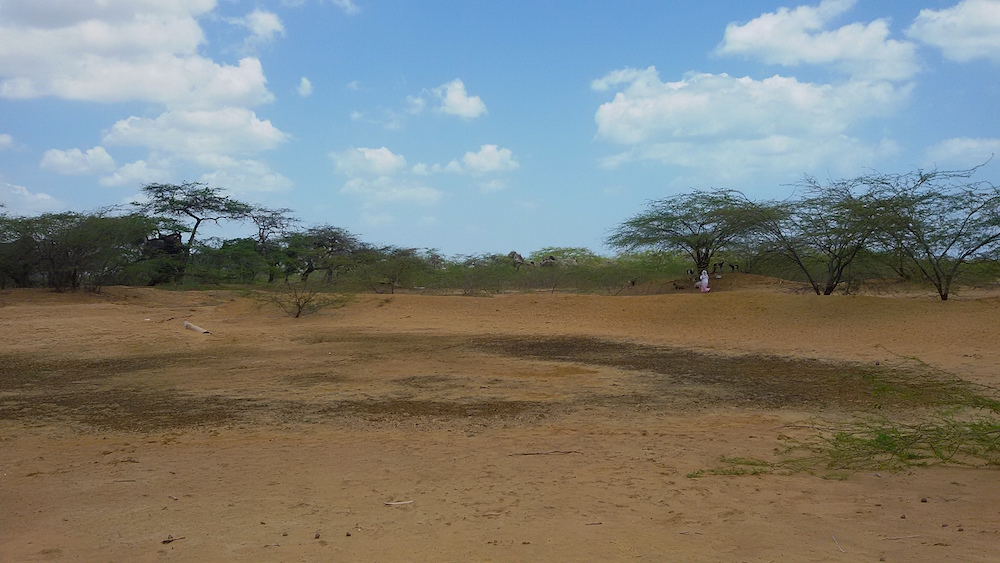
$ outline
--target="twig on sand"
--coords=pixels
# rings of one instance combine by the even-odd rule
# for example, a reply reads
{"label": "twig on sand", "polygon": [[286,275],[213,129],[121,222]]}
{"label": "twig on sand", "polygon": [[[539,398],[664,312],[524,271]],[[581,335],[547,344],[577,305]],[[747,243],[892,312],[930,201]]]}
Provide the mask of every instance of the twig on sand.
{"label": "twig on sand", "polygon": [[409,500],[407,501],[387,502],[383,503],[387,506],[393,506],[410,504],[414,502],[413,500]]}
{"label": "twig on sand", "polygon": [[884,540],[898,540],[916,538],[921,536],[917,535],[909,535],[907,536],[902,536],[888,537],[882,539]]}
{"label": "twig on sand", "polygon": [[584,525],[591,526],[596,525],[600,525],[603,523],[601,522],[589,522]]}
{"label": "twig on sand", "polygon": [[838,548],[842,553],[846,553],[841,547],[835,536],[831,535],[832,538]]}
{"label": "twig on sand", "polygon": [[523,452],[513,453],[509,456],[520,456],[547,455],[557,455],[578,454],[582,454],[583,452],[575,450],[550,450],[552,451],[532,452]]}
{"label": "twig on sand", "polygon": [[168,535],[166,539],[161,542],[163,544],[168,544],[172,542],[180,540],[185,539],[185,537],[176,537],[176,538],[171,535]]}

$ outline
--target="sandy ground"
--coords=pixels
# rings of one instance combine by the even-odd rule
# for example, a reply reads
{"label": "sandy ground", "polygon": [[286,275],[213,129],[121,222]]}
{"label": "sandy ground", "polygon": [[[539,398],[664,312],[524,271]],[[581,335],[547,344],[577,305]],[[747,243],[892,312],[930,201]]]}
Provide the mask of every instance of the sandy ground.
{"label": "sandy ground", "polygon": [[[364,295],[346,305],[297,320],[235,293],[109,288],[99,295],[20,290],[0,293],[0,561],[72,560],[475,561],[683,560],[692,561],[1000,561],[1000,489],[996,470],[938,466],[901,472],[858,471],[843,480],[823,479],[821,472],[748,476],[688,476],[729,456],[769,458],[797,423],[883,408],[837,371],[903,365],[1000,388],[1000,297],[975,294],[944,303],[923,296],[857,297],[808,295],[749,278],[709,293],[617,296],[518,294],[479,298],[417,295]],[[207,328],[211,335],[183,329],[183,320]]]}

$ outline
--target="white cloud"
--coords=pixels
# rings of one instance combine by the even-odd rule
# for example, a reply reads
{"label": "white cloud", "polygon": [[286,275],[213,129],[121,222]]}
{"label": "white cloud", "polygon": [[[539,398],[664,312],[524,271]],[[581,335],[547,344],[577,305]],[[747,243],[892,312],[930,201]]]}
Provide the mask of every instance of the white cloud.
{"label": "white cloud", "polygon": [[795,138],[777,135],[754,139],[720,139],[707,142],[676,141],[643,145],[605,159],[601,163],[604,168],[614,168],[626,163],[648,160],[689,170],[686,176],[674,178],[679,187],[758,181],[762,178],[795,177],[806,171],[820,169],[833,175],[847,176],[856,175],[861,167],[874,165],[879,159],[897,154],[900,148],[893,141],[885,140],[874,144],[838,134],[808,142]]}
{"label": "white cloud", "polygon": [[270,43],[274,41],[276,37],[285,35],[285,28],[280,18],[274,13],[262,10],[258,8],[243,18],[239,18],[229,19],[230,23],[241,26],[249,30],[251,34],[246,41],[246,47],[250,48]]}
{"label": "white cloud", "polygon": [[475,118],[486,113],[486,106],[478,96],[469,96],[461,79],[457,79],[432,90],[433,94],[442,102],[436,110],[451,115],[455,115],[467,119]]}
{"label": "white cloud", "polygon": [[[855,174],[860,167],[877,164],[877,158],[895,154],[899,149],[891,139],[867,141],[852,136],[853,130],[868,126],[872,118],[887,117],[906,104],[912,86],[897,86],[889,82],[849,81],[838,84],[814,84],[776,75],[759,81],[748,77],[736,78],[723,74],[691,74],[676,82],[662,82],[653,66],[641,72],[620,72],[602,83],[619,84],[613,100],[600,106],[595,115],[599,138],[629,147],[623,151],[602,160],[602,167],[611,168],[638,161],[651,161],[688,170],[676,181],[687,181],[694,185],[709,185],[740,180],[759,182],[762,177],[778,178],[818,169],[832,173]],[[618,81],[617,76],[631,77],[631,82]]]}
{"label": "white cloud", "polygon": [[923,9],[906,32],[908,37],[941,49],[945,57],[953,61],[965,62],[979,58],[991,59],[995,62],[1000,62],[1000,0],[963,0],[955,6],[941,10]]}
{"label": "white cloud", "polygon": [[599,79],[592,81],[591,88],[597,91],[606,91],[622,84],[632,83],[643,75],[644,71],[640,69],[628,68],[612,71],[605,76]]}
{"label": "white cloud", "polygon": [[366,208],[390,204],[411,204],[428,205],[437,202],[443,195],[440,190],[424,184],[409,174],[420,175],[421,165],[417,165],[414,169],[406,170],[406,159],[384,147],[376,148],[351,148],[344,151],[329,153],[337,171],[348,177],[339,193],[359,198]]}
{"label": "white cloud", "polygon": [[964,137],[945,140],[927,149],[927,161],[930,166],[952,166],[969,167],[982,164],[995,155],[1000,155],[1000,138],[971,138]]}
{"label": "white cloud", "polygon": [[255,58],[244,58],[236,65],[221,65],[199,55],[199,48],[206,40],[197,19],[214,8],[215,0],[180,0],[169,2],[154,0],[107,0],[99,2],[64,2],[57,0],[3,0],[0,10],[4,15],[0,26],[0,98],[32,98],[46,96],[100,102],[140,101],[164,104],[172,108],[211,108],[229,105],[254,105],[271,101],[274,97],[267,89],[260,61]]}
{"label": "white cloud", "polygon": [[212,111],[169,111],[154,119],[133,117],[116,122],[102,140],[106,145],[141,146],[197,161],[207,155],[230,154],[251,154],[274,148],[288,139],[288,135],[275,128],[270,121],[259,119],[253,111],[240,107],[230,107]]}
{"label": "white cloud", "polygon": [[518,169],[520,166],[510,149],[497,147],[498,145],[489,144],[481,146],[478,152],[467,151],[461,160],[453,159],[445,165],[439,164],[430,165],[423,163],[418,163],[412,167],[411,172],[417,175],[423,176],[446,173],[451,174],[471,174],[476,176],[493,173],[499,173]]}
{"label": "white cloud", "polygon": [[305,77],[301,77],[299,85],[297,89],[298,92],[301,97],[307,97],[311,95],[313,91],[312,83],[309,79]]}
{"label": "white cloud", "polygon": [[5,206],[3,212],[13,215],[34,215],[39,213],[59,211],[66,208],[64,204],[55,198],[45,193],[39,192],[31,192],[25,187],[4,182],[0,184],[0,200]]}
{"label": "white cloud", "polygon": [[99,183],[104,186],[130,186],[143,185],[155,182],[167,182],[171,178],[169,162],[161,161],[151,162],[144,160],[139,160],[121,166],[111,174],[100,178]]}
{"label": "white cloud", "polygon": [[229,166],[202,175],[199,181],[214,187],[223,187],[236,194],[286,191],[292,187],[292,181],[280,173],[273,172],[265,163],[250,159],[232,162]]}
{"label": "white cloud", "polygon": [[800,138],[825,137],[841,133],[862,119],[890,114],[908,99],[909,87],[898,88],[890,83],[851,82],[835,85],[804,83],[792,78],[778,76],[757,80],[747,77],[735,78],[725,74],[692,74],[677,82],[661,82],[654,66],[634,75],[633,81],[616,93],[613,101],[600,105],[595,117],[599,136],[616,143],[631,144],[662,140],[721,138],[763,138],[778,135]]}
{"label": "white cloud", "polygon": [[830,30],[828,26],[834,18],[842,15],[853,7],[857,0],[824,0],[817,6],[800,6],[794,9],[780,8],[775,12],[765,14],[744,24],[731,23],[727,26],[723,41],[715,51],[722,55],[740,55],[760,59],[767,63],[794,66],[801,64],[832,65],[860,78],[895,80],[909,79],[918,72],[919,67],[916,57],[916,45],[910,42],[890,39],[889,21],[878,19],[866,24],[854,23]]}
{"label": "white cloud", "polygon": [[519,164],[514,158],[511,150],[506,148],[500,148],[496,145],[482,145],[479,152],[466,152],[463,158],[463,162],[465,170],[473,174],[479,175],[488,173],[508,171],[519,168]]}
{"label": "white cloud", "polygon": [[103,147],[98,146],[84,152],[77,148],[66,150],[50,149],[44,153],[40,165],[42,169],[50,170],[63,175],[86,175],[106,173],[115,170],[115,162]]}
{"label": "white cloud", "polygon": [[349,15],[354,15],[360,13],[360,8],[355,4],[353,0],[332,0],[332,3],[339,8]]}
{"label": "white cloud", "polygon": [[405,203],[427,205],[437,202],[442,197],[442,192],[436,189],[408,179],[386,176],[381,176],[374,178],[364,178],[358,177],[348,179],[341,191],[342,194],[356,196],[362,199],[366,206]]}
{"label": "white cloud", "polygon": [[423,91],[419,96],[407,96],[407,113],[416,115],[423,112],[428,107],[428,97],[438,103],[433,109],[437,112],[461,117],[465,119],[473,119],[487,113],[486,107],[479,96],[470,96],[466,90],[464,83],[460,79],[456,79],[451,82],[442,85],[438,87]]}
{"label": "white cloud", "polygon": [[396,155],[384,146],[378,149],[370,148],[351,148],[341,152],[333,152],[329,155],[334,161],[337,171],[350,177],[363,175],[372,176],[382,176],[395,174],[405,168],[406,160],[402,155]]}
{"label": "white cloud", "polygon": [[14,147],[13,137],[9,134],[0,134],[0,151],[8,150]]}
{"label": "white cloud", "polygon": [[3,0],[2,5],[4,19],[18,25],[48,28],[62,27],[77,22],[97,19],[113,21],[125,21],[131,19],[133,13],[138,12],[158,16],[175,16],[202,15],[214,9],[217,0],[174,0],[167,2],[160,0],[109,0],[70,2],[63,0]]}

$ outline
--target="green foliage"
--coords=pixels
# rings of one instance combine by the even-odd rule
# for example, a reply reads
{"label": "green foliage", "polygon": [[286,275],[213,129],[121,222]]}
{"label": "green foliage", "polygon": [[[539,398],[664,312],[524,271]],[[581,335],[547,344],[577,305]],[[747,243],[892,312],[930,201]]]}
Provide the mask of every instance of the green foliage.
{"label": "green foliage", "polygon": [[859,179],[833,181],[824,186],[814,178],[808,176],[800,185],[805,195],[797,199],[748,205],[754,212],[755,229],[770,245],[772,262],[775,257],[799,270],[817,295],[831,295],[845,278],[856,257],[866,249],[877,227],[877,219],[880,215],[880,202],[873,192]]}
{"label": "green foliage", "polygon": [[154,183],[143,186],[142,190],[149,200],[144,203],[133,203],[141,210],[149,214],[167,216],[183,220],[190,219],[195,223],[189,228],[190,235],[186,245],[190,246],[195,243],[197,230],[204,221],[211,221],[217,223],[221,220],[241,220],[252,217],[255,210],[253,206],[224,195],[222,189],[209,187],[203,183],[189,182],[177,185]]}
{"label": "green foliage", "polygon": [[353,278],[376,293],[394,293],[397,288],[405,286],[412,286],[412,281],[430,268],[429,264],[416,249],[407,249],[390,246],[380,247],[370,247],[366,246],[354,252],[352,256],[353,266],[350,271]]}
{"label": "green foliage", "polygon": [[260,276],[268,272],[268,264],[265,258],[258,250],[255,239],[247,238],[225,240],[220,243],[211,240],[207,245],[196,243],[186,273],[194,282],[202,284],[252,284]]}
{"label": "green foliage", "polygon": [[35,279],[58,291],[83,287],[97,292],[106,283],[121,283],[129,281],[129,265],[140,259],[146,237],[157,228],[157,220],[137,214],[116,216],[106,209],[93,214],[64,213],[44,214],[34,217],[3,217],[0,223],[0,275],[5,285],[29,286]]}
{"label": "green foliage", "polygon": [[885,218],[879,231],[885,249],[912,266],[914,271],[933,284],[942,300],[948,299],[954,281],[974,262],[1000,259],[1000,188],[988,182],[970,180],[980,167],[965,170],[924,172],[919,170],[908,174],[874,174],[864,177],[863,181],[878,191],[885,208]]}
{"label": "green foliage", "polygon": [[715,254],[748,234],[753,226],[753,214],[748,212],[746,198],[737,192],[729,190],[718,190],[710,192],[697,191],[651,202],[645,211],[619,225],[606,240],[611,247],[626,250],[647,249],[683,252],[688,255],[698,270],[709,270]]}

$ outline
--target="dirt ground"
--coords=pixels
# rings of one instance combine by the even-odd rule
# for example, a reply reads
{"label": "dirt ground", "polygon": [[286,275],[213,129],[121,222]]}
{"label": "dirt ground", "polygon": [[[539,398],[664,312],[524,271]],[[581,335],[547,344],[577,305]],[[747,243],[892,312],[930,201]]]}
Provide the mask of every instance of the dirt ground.
{"label": "dirt ground", "polygon": [[[990,394],[1000,385],[1000,295],[968,292],[944,304],[925,294],[816,297],[770,281],[736,275],[706,295],[683,290],[664,295],[513,294],[493,296],[361,295],[342,307],[295,319],[247,297],[224,291],[178,292],[140,288],[106,288],[101,294],[0,291],[0,561],[82,560],[439,561],[997,561],[1000,542],[1000,475],[996,470],[938,466],[898,472],[860,471],[832,480],[819,471],[758,475],[695,475],[726,456],[768,459],[811,420],[838,420],[874,412],[904,417],[924,388],[905,378],[963,379]],[[895,370],[903,399],[873,394],[867,383],[877,370]],[[209,335],[184,329],[185,320],[208,329]]]}

